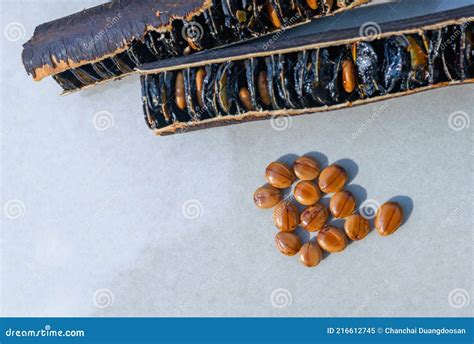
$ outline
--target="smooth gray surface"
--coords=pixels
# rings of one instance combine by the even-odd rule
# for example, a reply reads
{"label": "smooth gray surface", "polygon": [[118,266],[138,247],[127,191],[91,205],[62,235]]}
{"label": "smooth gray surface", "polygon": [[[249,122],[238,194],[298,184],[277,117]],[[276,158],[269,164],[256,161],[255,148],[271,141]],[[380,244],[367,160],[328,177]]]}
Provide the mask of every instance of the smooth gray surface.
{"label": "smooth gray surface", "polygon": [[[35,25],[102,2],[98,1],[1,1],[2,30],[11,22],[20,22],[25,29],[19,41],[1,39],[2,241],[2,315],[17,316],[428,316],[472,316],[473,200],[473,124],[455,132],[449,125],[450,114],[461,111],[466,122],[473,119],[474,85],[447,88],[346,110],[293,118],[285,131],[274,130],[276,122],[264,121],[156,139],[143,123],[137,76],[65,97],[58,96],[59,88],[50,78],[36,84],[26,75],[20,61],[21,43],[32,35]],[[276,232],[271,221],[271,211],[256,210],[251,199],[254,189],[264,183],[263,172],[269,162],[287,154],[302,154],[317,151],[322,165],[340,160],[350,173],[350,187],[359,197],[359,203],[365,198],[381,202],[400,196],[405,208],[413,208],[407,222],[391,237],[383,238],[373,232],[363,241],[351,244],[343,253],[330,255],[315,269],[304,268],[295,257],[283,257],[274,247],[273,238]],[[106,124],[94,121],[107,111],[114,125]]]}

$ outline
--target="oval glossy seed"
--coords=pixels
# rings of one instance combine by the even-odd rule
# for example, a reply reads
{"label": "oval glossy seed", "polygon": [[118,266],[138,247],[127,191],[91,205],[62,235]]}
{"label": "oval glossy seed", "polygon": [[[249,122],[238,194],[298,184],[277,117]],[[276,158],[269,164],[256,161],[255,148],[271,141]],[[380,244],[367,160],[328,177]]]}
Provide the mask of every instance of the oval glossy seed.
{"label": "oval glossy seed", "polygon": [[207,74],[204,68],[199,68],[196,73],[196,94],[198,103],[201,108],[203,108],[204,104],[203,98],[202,97],[202,93],[204,80]]}
{"label": "oval glossy seed", "polygon": [[267,13],[271,21],[275,28],[280,28],[282,25],[278,15],[275,9],[270,2],[267,2]]}
{"label": "oval glossy seed", "polygon": [[330,193],[339,191],[343,189],[345,184],[347,180],[347,175],[344,169],[337,165],[330,165],[322,170],[319,177],[318,183],[320,190],[326,193]]}
{"label": "oval glossy seed", "polygon": [[355,241],[360,240],[366,237],[370,230],[369,223],[367,219],[362,216],[358,214],[353,214],[346,218],[344,225],[345,232],[350,239]]}
{"label": "oval glossy seed", "polygon": [[356,86],[356,73],[354,64],[352,60],[348,58],[343,61],[342,66],[342,77],[343,87],[346,93],[351,93],[355,90]]}
{"label": "oval glossy seed", "polygon": [[313,10],[316,10],[318,7],[318,1],[316,0],[306,0],[306,2],[308,6],[309,7]]}
{"label": "oval glossy seed", "polygon": [[281,191],[278,189],[270,185],[265,185],[258,188],[255,192],[253,198],[255,203],[257,207],[267,209],[272,207],[276,205],[281,199]]}
{"label": "oval glossy seed", "polygon": [[242,103],[244,107],[247,111],[252,111],[253,109],[251,100],[251,96],[249,91],[246,87],[242,87],[239,91],[239,98]]}
{"label": "oval glossy seed", "polygon": [[326,251],[332,253],[343,251],[347,247],[347,242],[345,236],[342,231],[335,227],[329,226],[319,231],[317,237],[317,241],[321,248]]}
{"label": "oval glossy seed", "polygon": [[275,237],[275,243],[278,250],[283,254],[288,256],[292,256],[298,253],[301,247],[301,241],[298,236],[294,233],[284,232],[279,232]]}
{"label": "oval glossy seed", "polygon": [[320,204],[316,204],[307,208],[301,213],[300,218],[301,227],[308,231],[312,232],[321,230],[324,226],[328,218],[329,214],[328,210],[324,205]]}
{"label": "oval glossy seed", "polygon": [[280,188],[286,188],[292,185],[295,179],[293,172],[288,166],[282,163],[278,162],[272,162],[266,167],[265,177],[269,184],[275,187]]}
{"label": "oval glossy seed", "polygon": [[273,219],[276,226],[280,231],[291,231],[295,230],[299,223],[299,214],[297,209],[294,204],[288,201],[284,200],[279,203],[274,210],[273,215]]}
{"label": "oval glossy seed", "polygon": [[320,262],[322,258],[322,251],[319,245],[314,241],[310,241],[302,246],[300,250],[300,260],[302,264],[308,267],[312,267],[317,266]]}
{"label": "oval glossy seed", "polygon": [[265,106],[270,106],[271,104],[271,100],[267,84],[267,75],[266,71],[261,71],[258,75],[257,82],[257,86],[259,94],[259,98]]}
{"label": "oval glossy seed", "polygon": [[332,215],[336,218],[344,218],[350,215],[355,211],[356,205],[356,201],[353,195],[348,191],[339,191],[334,194],[331,199],[329,204],[329,208]]}
{"label": "oval glossy seed", "polygon": [[182,72],[178,72],[176,76],[175,85],[175,95],[176,103],[179,109],[184,110],[186,109],[185,91],[184,88],[184,76]]}
{"label": "oval glossy seed", "polygon": [[314,204],[318,202],[321,197],[321,193],[318,187],[314,182],[308,181],[301,181],[294,187],[293,193],[295,198],[300,204],[309,206]]}
{"label": "oval glossy seed", "polygon": [[387,236],[393,233],[398,229],[401,224],[403,220],[403,211],[399,204],[395,202],[387,202],[382,204],[377,211],[375,219],[375,226],[377,230],[381,236]]}
{"label": "oval glossy seed", "polygon": [[302,180],[313,180],[317,178],[320,172],[320,168],[316,161],[311,158],[303,156],[304,157],[300,157],[294,162],[293,167],[294,172],[297,177]]}

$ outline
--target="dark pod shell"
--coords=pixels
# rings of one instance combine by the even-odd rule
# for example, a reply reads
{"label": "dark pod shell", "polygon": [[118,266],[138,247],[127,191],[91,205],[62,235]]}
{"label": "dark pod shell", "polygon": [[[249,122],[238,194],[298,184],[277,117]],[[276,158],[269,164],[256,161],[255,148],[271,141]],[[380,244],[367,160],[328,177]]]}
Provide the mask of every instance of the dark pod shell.
{"label": "dark pod shell", "polygon": [[189,0],[181,2],[178,7],[175,0],[165,0],[161,1],[149,0],[115,0],[105,4],[84,10],[78,13],[40,25],[36,28],[33,36],[24,46],[22,58],[27,72],[33,76],[35,80],[40,80],[48,75],[55,74],[89,63],[102,59],[107,56],[113,56],[125,51],[130,43],[137,38],[143,40],[148,27],[157,30],[169,30],[173,18],[182,18],[189,19],[211,7],[211,0]]}
{"label": "dark pod shell", "polygon": [[[145,74],[178,73],[187,69],[206,69],[207,73],[202,93],[206,100],[204,115],[200,120],[183,121],[155,129],[158,135],[163,135],[268,118],[281,115],[297,115],[342,108],[410,94],[438,87],[474,82],[474,76],[472,63],[474,59],[473,44],[474,5],[430,15],[381,24],[381,36],[369,42],[360,37],[360,28],[329,31],[322,35],[317,32],[303,35],[297,33],[290,39],[275,40],[270,48],[257,44],[245,44],[177,58],[172,61],[164,60],[156,63],[144,65],[141,71]],[[188,117],[194,119],[191,112]]]}
{"label": "dark pod shell", "polygon": [[[173,57],[187,55],[195,52],[245,40],[293,26],[313,18],[329,15],[364,4],[371,0],[347,0],[347,6],[332,6],[328,9],[310,10],[282,0],[255,0],[249,1],[227,0],[188,0],[184,1],[166,0],[112,0],[105,4],[84,10],[75,14],[43,24],[37,27],[32,38],[25,44],[22,57],[26,71],[36,80],[52,75],[66,92],[97,84],[102,81],[131,73],[140,65]],[[278,23],[268,20],[273,13]]]}

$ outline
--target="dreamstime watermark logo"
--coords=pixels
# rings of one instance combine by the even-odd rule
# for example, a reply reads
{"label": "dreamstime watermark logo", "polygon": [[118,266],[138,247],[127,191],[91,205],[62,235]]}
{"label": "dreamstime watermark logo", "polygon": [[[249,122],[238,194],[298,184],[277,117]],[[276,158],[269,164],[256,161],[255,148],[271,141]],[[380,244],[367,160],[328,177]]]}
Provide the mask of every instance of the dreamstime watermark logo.
{"label": "dreamstime watermark logo", "polygon": [[105,289],[99,289],[94,292],[93,297],[93,303],[96,308],[103,309],[110,307],[114,304],[115,298],[115,297],[112,291],[104,288]]}
{"label": "dreamstime watermark logo", "polygon": [[379,38],[382,32],[381,28],[379,24],[371,21],[372,22],[366,22],[362,24],[359,30],[359,36],[365,41],[370,42],[375,40]]}
{"label": "dreamstime watermark logo", "polygon": [[376,200],[370,199],[366,199],[361,205],[359,209],[359,211],[360,215],[366,219],[373,219],[376,215],[376,213],[380,205]]}
{"label": "dreamstime watermark logo", "polygon": [[115,125],[114,117],[113,116],[110,112],[106,111],[100,111],[95,114],[92,121],[94,128],[99,131],[103,131],[107,130],[111,128]]}
{"label": "dreamstime watermark logo", "polygon": [[288,115],[273,115],[271,118],[270,123],[272,128],[277,131],[283,131],[292,127],[292,117]]}
{"label": "dreamstime watermark logo", "polygon": [[92,50],[95,46],[97,42],[101,41],[102,38],[104,38],[109,30],[119,22],[122,17],[122,13],[120,11],[117,15],[112,18],[106,18],[107,23],[103,29],[102,29],[96,34],[95,35],[92,40],[85,44],[85,48],[89,50]]}
{"label": "dreamstime watermark logo", "polygon": [[461,111],[457,111],[450,114],[448,120],[448,124],[451,129],[455,131],[460,131],[464,129],[469,128],[470,124],[470,119],[469,115],[465,112]]}
{"label": "dreamstime watermark logo", "polygon": [[11,42],[16,42],[24,39],[25,38],[26,30],[23,24],[19,22],[10,22],[5,26],[4,31],[4,35],[7,40]]}
{"label": "dreamstime watermark logo", "polygon": [[185,218],[190,220],[195,219],[202,216],[203,212],[203,207],[200,201],[199,201],[195,199],[191,199],[183,203],[182,208],[182,213]]}
{"label": "dreamstime watermark logo", "polygon": [[276,31],[268,40],[268,41],[264,43],[262,47],[264,51],[268,50],[276,41],[280,39],[280,37],[284,34],[288,27],[292,26],[293,25],[300,20],[301,16],[298,14],[296,14],[284,22],[283,25],[280,30]]}
{"label": "dreamstime watermark logo", "polygon": [[271,293],[271,298],[270,296],[272,306],[279,309],[287,307],[291,305],[292,301],[292,297],[291,293],[287,289],[280,288],[276,289]]}
{"label": "dreamstime watermark logo", "polygon": [[16,199],[12,199],[12,200],[7,201],[4,206],[4,213],[7,218],[13,220],[21,218],[25,215],[26,209],[26,207],[24,203],[20,200]]}
{"label": "dreamstime watermark logo", "polygon": [[448,302],[451,307],[458,309],[468,306],[470,302],[470,296],[467,290],[460,288],[456,288],[451,291],[448,296]]}
{"label": "dreamstime watermark logo", "polygon": [[363,301],[356,307],[352,313],[353,317],[357,316],[368,307],[371,302],[379,296],[386,287],[388,282],[384,281],[383,282],[375,286],[370,293],[370,294],[365,297]]}
{"label": "dreamstime watermark logo", "polygon": [[185,40],[189,42],[198,43],[202,38],[204,34],[204,29],[200,23],[193,21],[189,21],[191,22],[186,22],[183,27],[181,32],[182,36]]}
{"label": "dreamstime watermark logo", "polygon": [[382,114],[383,114],[388,107],[388,103],[384,103],[380,107],[375,109],[367,120],[352,133],[352,139],[355,140],[361,136],[380,116]]}

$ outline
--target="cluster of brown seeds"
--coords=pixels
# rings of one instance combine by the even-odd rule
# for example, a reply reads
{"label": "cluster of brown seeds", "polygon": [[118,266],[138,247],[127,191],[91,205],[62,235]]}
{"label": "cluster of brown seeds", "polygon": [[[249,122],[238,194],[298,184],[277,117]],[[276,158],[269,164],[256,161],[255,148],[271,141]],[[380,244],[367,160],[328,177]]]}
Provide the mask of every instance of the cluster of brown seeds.
{"label": "cluster of brown seeds", "polygon": [[[323,250],[330,253],[342,252],[346,247],[349,239],[355,241],[365,238],[370,231],[369,221],[356,211],[357,206],[355,197],[348,190],[344,190],[348,177],[345,169],[340,166],[333,164],[321,170],[319,165],[313,158],[302,156],[295,160],[292,168],[282,162],[273,162],[268,165],[265,172],[265,179],[269,183],[255,190],[254,201],[257,207],[267,209],[275,207],[273,213],[274,224],[279,230],[275,238],[276,247],[283,255],[292,256],[299,253],[301,262],[306,266],[311,267],[318,265],[323,257]],[[375,226],[380,235],[386,236],[395,232],[402,223],[403,215],[402,209],[397,202],[386,202],[376,211]],[[316,239],[303,244],[300,238],[295,232],[298,226],[309,232],[317,232]],[[283,189],[291,187],[294,182],[297,182],[292,191],[294,200],[306,208],[300,213],[292,199],[283,199]],[[330,216],[336,219],[344,219],[344,231],[328,222]],[[320,201],[324,194],[332,194],[329,203],[329,209]]]}

